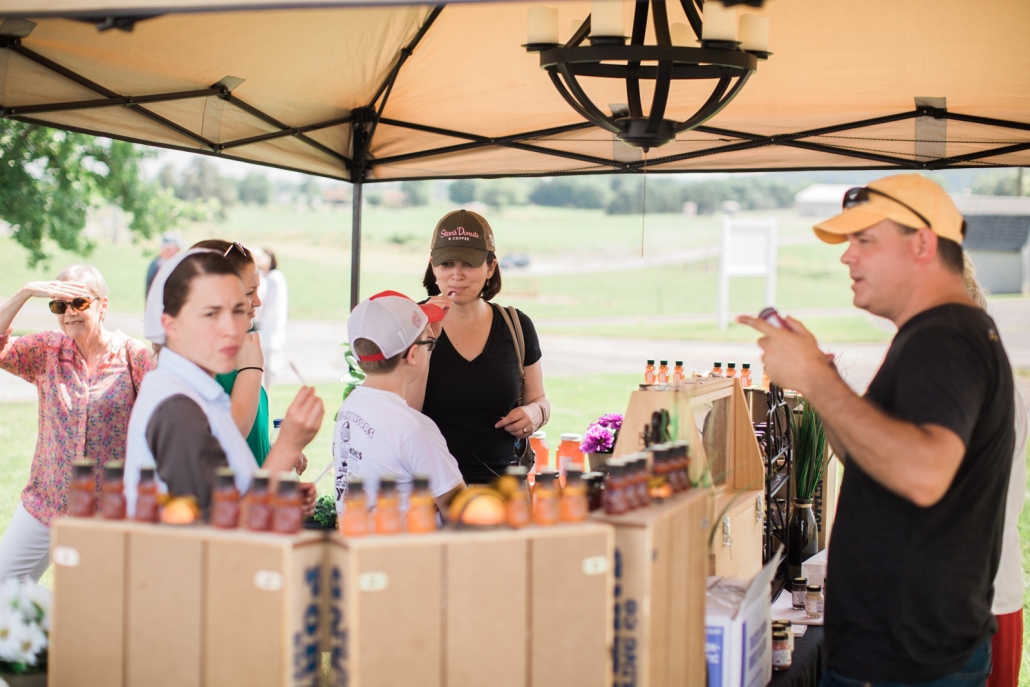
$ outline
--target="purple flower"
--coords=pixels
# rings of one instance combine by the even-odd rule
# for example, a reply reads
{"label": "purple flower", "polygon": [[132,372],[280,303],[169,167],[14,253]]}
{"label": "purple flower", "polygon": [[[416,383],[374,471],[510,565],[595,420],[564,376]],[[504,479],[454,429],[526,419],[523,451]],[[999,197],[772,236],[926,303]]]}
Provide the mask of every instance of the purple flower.
{"label": "purple flower", "polygon": [[593,424],[587,430],[580,446],[580,450],[585,453],[610,453],[614,448],[616,437],[616,432],[610,428],[602,426],[598,424]]}
{"label": "purple flower", "polygon": [[621,428],[623,420],[623,415],[616,413],[602,415],[593,425],[597,425],[611,429],[614,432],[618,432]]}

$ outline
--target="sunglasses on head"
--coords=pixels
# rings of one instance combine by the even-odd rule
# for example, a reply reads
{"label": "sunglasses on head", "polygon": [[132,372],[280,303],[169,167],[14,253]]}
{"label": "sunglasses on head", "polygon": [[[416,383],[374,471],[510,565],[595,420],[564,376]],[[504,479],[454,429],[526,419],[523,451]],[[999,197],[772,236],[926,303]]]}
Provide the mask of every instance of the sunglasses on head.
{"label": "sunglasses on head", "polygon": [[223,257],[227,257],[228,255],[234,248],[238,250],[244,257],[249,258],[250,254],[248,250],[239,243],[234,240],[225,251],[223,254]]}
{"label": "sunglasses on head", "polygon": [[869,202],[871,193],[888,199],[902,206],[911,212],[923,222],[925,226],[932,229],[932,224],[924,216],[909,205],[888,194],[873,188],[865,187],[856,187],[847,191],[844,196],[843,203],[843,209],[849,209]]}
{"label": "sunglasses on head", "polygon": [[74,299],[70,302],[55,300],[49,302],[49,308],[52,313],[60,315],[65,313],[69,306],[77,311],[84,311],[90,307],[93,299],[90,297],[80,297]]}

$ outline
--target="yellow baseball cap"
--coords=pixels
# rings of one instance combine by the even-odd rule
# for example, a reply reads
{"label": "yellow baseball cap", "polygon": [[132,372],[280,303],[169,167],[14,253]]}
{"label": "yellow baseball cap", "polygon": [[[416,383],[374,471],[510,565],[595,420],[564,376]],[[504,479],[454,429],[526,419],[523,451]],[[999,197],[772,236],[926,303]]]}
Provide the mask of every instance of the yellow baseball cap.
{"label": "yellow baseball cap", "polygon": [[857,233],[888,219],[911,228],[929,228],[939,236],[953,241],[959,244],[963,242],[965,221],[949,195],[938,183],[918,174],[904,174],[882,178],[863,187],[853,188],[846,193],[844,199],[844,209],[841,214],[815,225],[814,231],[822,241],[833,244],[846,242],[848,234]]}

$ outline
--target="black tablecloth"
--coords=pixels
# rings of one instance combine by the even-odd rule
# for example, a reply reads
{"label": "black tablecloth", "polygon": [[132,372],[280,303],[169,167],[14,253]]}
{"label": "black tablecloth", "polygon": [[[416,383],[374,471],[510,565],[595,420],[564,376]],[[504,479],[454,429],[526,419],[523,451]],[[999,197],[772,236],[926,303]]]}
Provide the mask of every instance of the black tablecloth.
{"label": "black tablecloth", "polygon": [[804,635],[795,638],[795,648],[792,659],[792,667],[786,671],[774,671],[769,687],[818,687],[820,680],[825,669],[826,649],[822,626],[809,626]]}

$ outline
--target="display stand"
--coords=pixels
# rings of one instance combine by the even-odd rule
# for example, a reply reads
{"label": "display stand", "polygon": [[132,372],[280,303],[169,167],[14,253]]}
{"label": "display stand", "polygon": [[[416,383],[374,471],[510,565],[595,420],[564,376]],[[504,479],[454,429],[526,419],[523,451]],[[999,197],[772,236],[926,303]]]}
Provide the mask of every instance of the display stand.
{"label": "display stand", "polygon": [[[767,508],[766,525],[763,540],[763,561],[768,562],[780,545],[788,549],[790,503],[793,498],[793,437],[790,419],[792,404],[788,403],[782,388],[770,384],[770,390],[764,393],[766,404],[764,435],[764,458],[766,474],[766,496]],[[784,561],[776,578],[782,581],[786,564]]]}

